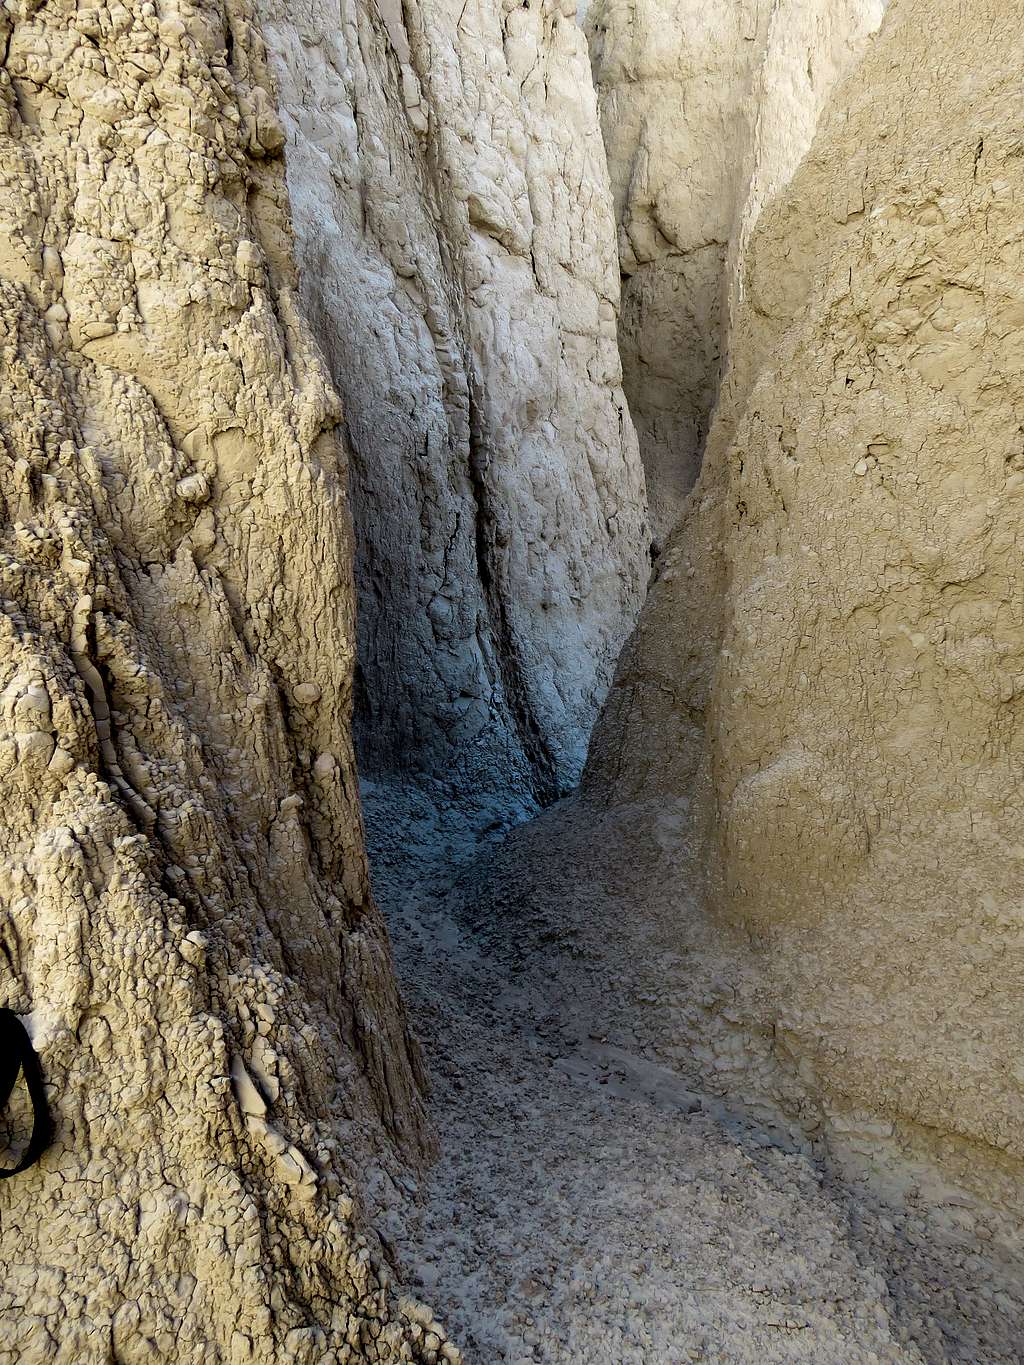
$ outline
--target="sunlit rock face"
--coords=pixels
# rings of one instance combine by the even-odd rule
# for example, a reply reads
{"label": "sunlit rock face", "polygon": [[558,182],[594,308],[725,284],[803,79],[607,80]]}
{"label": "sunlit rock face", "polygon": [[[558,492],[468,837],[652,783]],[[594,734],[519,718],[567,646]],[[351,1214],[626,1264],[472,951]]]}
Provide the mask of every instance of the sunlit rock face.
{"label": "sunlit rock face", "polygon": [[812,1094],[911,1126],[968,1172],[1022,1153],[1019,1024],[1023,1004],[1020,920],[1024,641],[1018,523],[1024,487],[1021,208],[1024,185],[1014,98],[1024,51],[1018,17],[993,0],[971,7],[900,0],[852,78],[839,88],[821,130],[788,189],[764,210],[745,257],[728,372],[700,481],[666,553],[596,736],[587,788],[604,801],[682,802],[700,842],[705,911],[744,936],[750,972],[736,996],[758,1006]]}
{"label": "sunlit rock face", "polygon": [[351,486],[356,525],[360,672],[358,742],[366,772],[400,768],[446,776],[462,786],[548,799],[574,784],[615,657],[639,610],[650,563],[642,469],[621,386],[616,334],[619,281],[607,174],[585,41],[565,0],[515,6],[488,0],[432,0],[418,6],[300,3],[261,0],[284,110],[303,297],[342,397],[353,454]]}
{"label": "sunlit rock face", "polygon": [[[368,890],[349,725],[354,651],[351,545],[337,394],[297,305],[280,127],[262,41],[245,4],[76,5],[53,0],[0,13],[0,629],[1,1001],[25,1017],[47,1080],[56,1138],[39,1163],[2,1186],[0,1356],[4,1361],[419,1360],[425,1327],[400,1309],[358,1206],[361,1163],[417,1156],[429,1147],[416,1058],[407,1036],[382,923]],[[16,1136],[27,1122],[16,1095],[9,1116]]]}
{"label": "sunlit rock face", "polygon": [[738,265],[762,207],[786,184],[809,145],[820,114],[836,82],[860,54],[883,14],[882,0],[784,0],[772,5],[748,0],[592,0],[586,18],[614,198],[623,286],[620,340],[625,390],[636,426],[648,482],[652,523],[662,539],[672,527],[699,470],[728,340]]}

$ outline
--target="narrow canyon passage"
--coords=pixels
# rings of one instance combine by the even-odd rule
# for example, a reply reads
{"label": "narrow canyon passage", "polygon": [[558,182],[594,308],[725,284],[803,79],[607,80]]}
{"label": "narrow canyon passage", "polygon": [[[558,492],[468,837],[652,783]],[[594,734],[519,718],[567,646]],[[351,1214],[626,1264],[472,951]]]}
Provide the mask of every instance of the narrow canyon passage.
{"label": "narrow canyon passage", "polygon": [[15,1093],[0,1132],[0,1365],[676,1365],[679,1361],[1024,1365],[1024,554],[1024,161],[1021,132],[1024,0],[4,0],[0,28],[0,1003],[47,1095]]}
{"label": "narrow canyon passage", "polygon": [[377,1185],[370,1200],[373,1219],[420,1299],[445,1306],[445,1322],[471,1362],[545,1362],[549,1365],[666,1365],[677,1362],[912,1362],[916,1365],[1017,1361],[1024,1336],[1024,1254],[1007,1225],[930,1172],[910,1172],[895,1159],[896,1181],[879,1179],[884,1162],[870,1118],[849,1127],[846,1169],[765,1106],[744,1105],[726,1083],[707,1092],[708,1051],[740,1075],[771,1040],[750,1038],[737,1016],[731,1036],[707,1021],[729,1007],[711,1000],[719,948],[680,932],[678,886],[637,899],[638,871],[654,842],[678,835],[669,820],[658,831],[649,812],[605,814],[572,799],[511,832],[480,827],[487,820],[441,787],[366,783],[363,794],[374,889],[388,918],[400,982],[430,1063],[441,1155],[420,1186]]}
{"label": "narrow canyon passage", "polygon": [[[951,641],[944,667],[994,651],[1012,667],[1017,614],[992,646],[974,624],[997,610],[955,591],[999,557],[1004,474],[963,415],[981,380],[962,352],[977,309],[961,281],[981,262],[1007,281],[987,218],[1009,183],[1004,143],[987,132],[1013,64],[990,53],[991,101],[973,89],[973,42],[1001,10],[942,30],[963,71],[877,129],[877,93],[935,60],[909,2],[894,10],[877,50],[870,43],[882,6],[823,2],[702,8],[593,4],[586,13],[625,285],[619,331],[624,388],[639,429],[656,541],[654,583],[599,717],[582,792],[509,831],[471,784],[376,778],[363,786],[374,891],[389,921],[399,978],[432,1072],[441,1153],[413,1204],[385,1182],[371,1211],[421,1298],[438,1306],[471,1361],[560,1362],[1018,1362],[1024,1340],[1024,1267],[1018,1210],[1017,987],[993,964],[1015,948],[1013,856],[995,833],[985,854],[974,842],[974,797],[958,795],[969,771],[995,791],[1008,775],[970,735],[950,761],[944,736],[963,735],[957,716],[920,698],[935,687],[923,641]],[[819,115],[861,57],[864,86],[850,85],[809,153]],[[942,166],[947,188],[938,211],[920,162]],[[1011,788],[986,798],[996,811],[1017,809]],[[1010,406],[991,418],[994,442],[1012,423]],[[918,312],[936,329],[914,350]],[[1009,731],[978,709],[978,733]],[[545,662],[573,659],[568,634]],[[948,136],[974,118],[978,135]]]}

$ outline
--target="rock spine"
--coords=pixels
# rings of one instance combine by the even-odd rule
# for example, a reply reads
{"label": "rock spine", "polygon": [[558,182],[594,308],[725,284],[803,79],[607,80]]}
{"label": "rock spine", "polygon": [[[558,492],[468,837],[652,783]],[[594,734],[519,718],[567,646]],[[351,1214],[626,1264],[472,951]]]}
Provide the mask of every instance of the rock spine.
{"label": "rock spine", "polygon": [[418,1062],[405,1028],[382,922],[369,896],[349,730],[354,648],[349,526],[338,399],[298,308],[279,122],[261,36],[244,1],[83,6],[53,0],[7,4],[0,14],[0,629],[0,776],[5,787],[0,869],[2,1000],[27,1020],[47,1077],[58,1134],[42,1162],[1,1189],[0,1361],[433,1361],[457,1357],[425,1309],[398,1300],[357,1200],[361,1164],[428,1149]]}

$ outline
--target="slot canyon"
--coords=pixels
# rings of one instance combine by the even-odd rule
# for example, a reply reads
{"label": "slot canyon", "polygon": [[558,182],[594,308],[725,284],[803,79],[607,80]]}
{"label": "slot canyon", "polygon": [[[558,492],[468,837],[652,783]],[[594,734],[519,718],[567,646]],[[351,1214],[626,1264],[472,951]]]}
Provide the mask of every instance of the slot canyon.
{"label": "slot canyon", "polygon": [[1014,0],[239,0],[0,0],[0,755],[0,1365],[759,1364],[1012,1365],[1024,1355],[1024,567],[1017,516],[1024,504],[1024,5]]}

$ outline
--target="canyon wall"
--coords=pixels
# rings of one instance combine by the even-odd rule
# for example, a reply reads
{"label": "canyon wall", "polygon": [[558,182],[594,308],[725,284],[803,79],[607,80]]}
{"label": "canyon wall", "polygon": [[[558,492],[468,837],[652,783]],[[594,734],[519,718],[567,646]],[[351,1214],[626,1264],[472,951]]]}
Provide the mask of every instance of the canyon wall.
{"label": "canyon wall", "polygon": [[363,771],[412,770],[448,778],[463,792],[505,791],[546,800],[573,785],[620,646],[636,618],[650,568],[642,467],[623,394],[616,340],[618,273],[604,155],[586,49],[570,0],[540,0],[528,5],[479,0],[430,0],[417,4],[260,0],[281,95],[304,302],[341,393],[352,450],[351,483],[358,544],[359,658],[357,737]]}
{"label": "canyon wall", "polygon": [[882,18],[883,0],[758,0],[708,4],[701,0],[597,0],[588,7],[587,23],[615,205],[623,288],[619,333],[625,389],[640,441],[655,532],[663,539],[676,520],[699,469],[726,348],[739,262],[762,207],[789,179],[810,143],[820,113],[837,80],[851,65]]}
{"label": "canyon wall", "polygon": [[706,913],[739,943],[751,973],[737,982],[734,1010],[763,1013],[778,1053],[790,1056],[810,1094],[882,1116],[944,1151],[965,1173],[1023,1158],[1024,1074],[1021,1068],[1022,971],[1024,590],[1018,528],[1024,487],[1023,188],[1017,92],[1024,49],[1020,7],[987,0],[971,7],[898,0],[853,78],[840,88],[811,150],[787,190],[764,211],[748,252],[729,366],[701,477],[667,551],[596,735],[586,786],[592,800],[689,809]]}
{"label": "canyon wall", "polygon": [[[0,635],[0,767],[4,789],[0,1000],[23,1015],[42,1061],[57,1131],[40,1163],[1,1186],[0,1361],[240,1361],[456,1360],[425,1308],[397,1300],[357,1205],[361,1161],[414,1157],[429,1148],[416,1055],[406,1032],[382,922],[369,896],[350,732],[354,640],[349,521],[337,396],[297,305],[280,129],[263,45],[245,0],[79,7],[71,0],[5,6],[0,77]],[[16,1145],[29,1120],[16,1095],[4,1144]]]}

